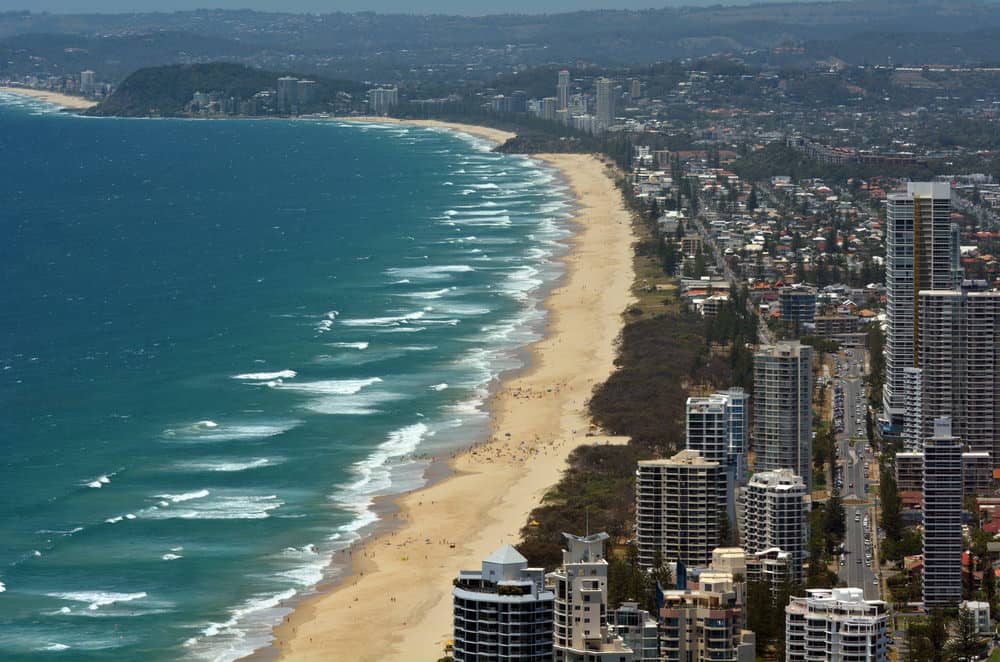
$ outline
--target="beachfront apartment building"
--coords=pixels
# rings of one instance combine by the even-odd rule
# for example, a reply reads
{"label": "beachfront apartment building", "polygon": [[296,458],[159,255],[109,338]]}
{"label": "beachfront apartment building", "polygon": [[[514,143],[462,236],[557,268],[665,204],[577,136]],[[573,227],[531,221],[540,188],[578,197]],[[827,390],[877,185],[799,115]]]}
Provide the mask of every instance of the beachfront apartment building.
{"label": "beachfront apartment building", "polygon": [[638,602],[623,602],[618,608],[608,613],[609,630],[615,635],[620,636],[625,645],[633,651],[634,662],[660,662],[659,643],[659,630],[657,620],[647,611],[639,608]]}
{"label": "beachfront apartment building", "polygon": [[607,616],[608,563],[604,555],[604,545],[609,536],[604,532],[581,537],[567,533],[563,534],[566,541],[561,567],[546,576],[547,585],[554,594],[554,643],[552,659],[556,662],[634,662],[633,651],[618,637],[609,630]]}
{"label": "beachfront apartment building", "polygon": [[[786,570],[792,582],[801,583],[803,579],[803,566],[808,555],[809,517],[811,498],[803,479],[788,469],[754,473],[742,493],[742,522],[740,528],[745,551],[751,555],[776,550],[770,555],[776,558],[770,560],[781,561],[781,572],[771,572],[764,576],[771,578],[783,578]],[[780,558],[780,551],[789,554],[787,559]],[[762,567],[762,574],[768,567],[766,562]]]}
{"label": "beachfront apartment building", "polygon": [[934,434],[924,441],[923,498],[924,533],[923,538],[923,601],[927,607],[954,607],[962,600],[962,560],[963,544],[962,521],[963,498],[962,461],[962,444],[960,439],[952,435],[950,418],[943,417],[936,420]]}
{"label": "beachfront apartment building", "polygon": [[883,391],[883,407],[885,415],[893,425],[901,427],[905,410],[904,369],[918,366],[919,325],[921,316],[919,294],[920,290],[953,290],[961,284],[961,269],[957,229],[951,224],[951,190],[948,182],[909,182],[905,193],[890,194],[887,199],[886,256],[887,321],[885,355],[885,383]]}
{"label": "beachfront apartment building", "polygon": [[691,397],[686,402],[686,448],[700,453],[704,459],[718,462],[725,467],[728,483],[721,501],[730,506],[730,517],[734,518],[729,497],[735,485],[743,484],[746,480],[746,466],[747,436],[749,428],[749,395],[741,388],[736,387],[704,397]]}
{"label": "beachfront apartment building", "polygon": [[783,342],[759,348],[754,357],[754,441],[756,452],[755,471],[772,471],[790,469],[802,479],[811,491],[812,435],[812,367],[813,349],[801,342]]}
{"label": "beachfront apartment building", "polygon": [[668,590],[663,592],[663,605],[660,610],[660,642],[662,659],[668,662],[753,662],[755,658],[755,637],[753,632],[744,629],[745,617],[736,584],[731,574],[726,572],[703,573],[699,579],[700,588]]}
{"label": "beachfront apartment building", "polygon": [[504,545],[483,561],[480,571],[461,571],[454,584],[453,595],[453,655],[456,662],[492,662],[500,660],[550,662],[553,654],[554,593],[545,587],[544,569],[528,567],[527,560],[510,545]]}
{"label": "beachfront apartment building", "polygon": [[786,662],[886,662],[888,646],[887,638],[888,618],[886,603],[878,600],[865,600],[862,588],[835,588],[831,589],[806,589],[806,597],[792,597],[786,609]]}
{"label": "beachfront apartment building", "polygon": [[684,450],[667,459],[639,461],[636,473],[636,528],[639,562],[644,569],[679,561],[691,567],[706,567],[711,560],[712,551],[719,545],[719,523],[726,515],[723,505],[719,503],[719,486],[724,477],[724,467],[718,462],[706,460],[696,451]]}

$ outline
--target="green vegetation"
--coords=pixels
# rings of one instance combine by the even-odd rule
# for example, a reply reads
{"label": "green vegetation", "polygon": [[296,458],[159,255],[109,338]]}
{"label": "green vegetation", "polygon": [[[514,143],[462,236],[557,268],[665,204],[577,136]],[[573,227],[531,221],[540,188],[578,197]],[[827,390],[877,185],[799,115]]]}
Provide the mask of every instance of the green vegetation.
{"label": "green vegetation", "polygon": [[[93,109],[89,114],[109,116],[180,116],[195,92],[222,92],[224,96],[247,100],[260,90],[275,89],[277,78],[290,74],[267,71],[237,64],[220,62],[206,64],[172,65],[140,69],[126,78],[110,97]],[[360,93],[366,88],[358,82],[313,78],[316,82],[316,101],[310,107],[301,109],[305,112],[332,110],[337,92]]]}

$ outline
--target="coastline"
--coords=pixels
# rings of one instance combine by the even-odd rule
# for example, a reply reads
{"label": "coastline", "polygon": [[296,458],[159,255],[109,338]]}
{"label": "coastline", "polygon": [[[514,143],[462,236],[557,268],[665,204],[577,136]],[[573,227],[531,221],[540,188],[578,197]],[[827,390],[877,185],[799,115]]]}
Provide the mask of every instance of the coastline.
{"label": "coastline", "polygon": [[415,126],[447,129],[467,134],[493,142],[497,147],[510,139],[517,137],[515,133],[487,127],[436,120],[406,119],[399,119],[390,117],[370,116],[343,117],[337,116],[329,119],[333,121],[408,125]]}
{"label": "coastline", "polygon": [[[504,378],[491,397],[491,437],[463,452],[448,463],[446,476],[419,490],[388,500],[396,512],[391,520],[384,520],[366,540],[338,554],[333,563],[351,566],[351,571],[302,601],[274,631],[274,644],[245,659],[320,660],[338,651],[358,651],[357,660],[436,659],[451,636],[450,582],[460,569],[477,568],[482,560],[503,543],[516,543],[529,513],[563,473],[569,453],[582,444],[625,442],[619,438],[589,435],[590,423],[585,407],[593,388],[614,371],[615,343],[623,325],[622,313],[631,300],[633,236],[628,212],[603,163],[589,154],[532,155],[556,169],[573,190],[578,205],[571,220],[578,228],[565,261],[567,272],[543,303],[548,313],[545,337],[527,348],[530,360],[526,368]],[[403,121],[386,118],[332,118],[340,121],[387,122],[447,128],[501,143],[515,134],[488,128],[429,120]]]}
{"label": "coastline", "polygon": [[67,109],[76,110],[85,110],[93,107],[97,104],[89,99],[81,97],[45,90],[30,88],[4,86],[0,86],[0,91],[36,99]]}

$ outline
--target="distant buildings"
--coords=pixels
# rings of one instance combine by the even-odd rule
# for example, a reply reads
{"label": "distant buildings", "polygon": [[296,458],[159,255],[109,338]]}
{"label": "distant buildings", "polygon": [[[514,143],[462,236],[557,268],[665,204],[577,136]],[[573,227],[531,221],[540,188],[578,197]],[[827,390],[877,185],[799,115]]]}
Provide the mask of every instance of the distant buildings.
{"label": "distant buildings", "polygon": [[299,79],[288,76],[277,78],[277,98],[278,112],[284,114],[297,114],[298,110],[298,85]]}
{"label": "distant buildings", "polygon": [[567,110],[569,106],[570,72],[567,70],[560,70],[558,73],[557,92],[556,96],[557,102],[557,110]]}
{"label": "distant buildings", "polygon": [[596,79],[596,122],[601,132],[606,131],[613,123],[615,112],[614,84],[612,80],[604,77]]}
{"label": "distant buildings", "polygon": [[505,545],[484,560],[480,571],[462,571],[457,578],[453,592],[454,634],[454,657],[457,662],[482,662],[501,659],[547,662],[552,659],[553,643],[553,615],[554,593],[544,587],[544,569],[528,569],[526,559],[509,545]]}
{"label": "distant buildings", "polygon": [[810,662],[820,660],[827,662],[886,662],[888,617],[886,605],[881,601],[865,600],[862,588],[836,588],[832,589],[807,589],[805,597],[793,597],[786,609],[786,662]]}
{"label": "distant buildings", "polygon": [[[555,632],[554,641],[554,661],[559,662],[633,662],[633,653],[623,642],[621,638],[610,633],[607,621],[607,598],[608,564],[604,556],[604,542],[609,538],[605,532],[582,537],[564,533],[567,547],[563,552],[562,566],[546,577],[555,594],[554,609]],[[515,656],[508,659],[520,659]]]}
{"label": "distant buildings", "polygon": [[85,96],[91,96],[97,93],[98,90],[95,71],[90,70],[81,71],[80,78],[80,93]]}
{"label": "distant buildings", "polygon": [[923,495],[924,530],[923,541],[924,570],[923,601],[929,607],[954,607],[962,599],[962,559],[963,545],[962,522],[963,498],[962,471],[962,445],[960,440],[952,435],[950,419],[940,418],[935,421],[934,435],[925,440],[924,450]]}
{"label": "distant buildings", "polygon": [[[773,551],[772,558],[761,558],[760,578],[776,583],[786,579],[794,583],[801,583],[803,579],[803,566],[808,556],[809,516],[811,498],[803,479],[788,468],[754,474],[743,491],[741,531],[744,549],[751,555]],[[787,560],[781,557],[780,552],[787,554]]]}
{"label": "distant buildings", "polygon": [[711,559],[712,550],[718,546],[720,522],[727,515],[719,500],[719,485],[724,479],[724,467],[718,462],[706,460],[694,450],[683,450],[668,459],[639,461],[636,477],[636,529],[640,564],[645,568],[655,567],[658,563],[681,561],[690,566],[707,566]]}
{"label": "distant buildings", "polygon": [[394,86],[389,88],[376,88],[368,90],[368,98],[369,110],[371,114],[379,116],[387,115],[393,107],[398,106],[398,89]]}
{"label": "distant buildings", "polygon": [[812,348],[797,342],[780,342],[776,345],[761,347],[754,356],[754,441],[757,455],[755,471],[773,471],[789,468],[803,479],[811,492],[812,432]]}

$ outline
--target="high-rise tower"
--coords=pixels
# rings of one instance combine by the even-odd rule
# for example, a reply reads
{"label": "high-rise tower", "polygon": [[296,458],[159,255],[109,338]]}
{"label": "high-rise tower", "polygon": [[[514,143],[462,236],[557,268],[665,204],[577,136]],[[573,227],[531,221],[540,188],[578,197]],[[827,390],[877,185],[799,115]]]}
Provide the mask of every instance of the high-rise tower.
{"label": "high-rise tower", "polygon": [[919,340],[921,317],[919,294],[920,290],[953,290],[959,286],[960,265],[958,261],[957,234],[951,225],[951,191],[948,182],[909,182],[906,192],[888,195],[886,242],[887,332],[885,351],[886,368],[883,403],[885,413],[892,423],[901,426],[905,409],[903,395],[904,369],[919,366]]}
{"label": "high-rise tower", "polygon": [[812,348],[796,341],[761,347],[754,357],[754,443],[756,451],[755,471],[773,471],[787,468],[799,475],[811,491],[812,433]]}

